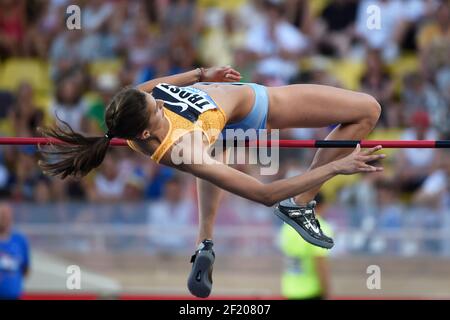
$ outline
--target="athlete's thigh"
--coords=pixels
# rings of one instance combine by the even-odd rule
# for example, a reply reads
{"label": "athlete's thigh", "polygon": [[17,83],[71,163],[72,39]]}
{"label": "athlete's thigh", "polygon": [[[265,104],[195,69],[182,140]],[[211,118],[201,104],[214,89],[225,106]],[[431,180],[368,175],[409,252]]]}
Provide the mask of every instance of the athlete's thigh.
{"label": "athlete's thigh", "polygon": [[268,118],[268,128],[275,128],[316,127],[322,127],[334,124],[355,122],[364,117],[368,111],[366,107],[368,100],[372,98],[366,94],[328,86],[305,84],[295,84],[282,87],[269,87],[268,89],[270,104]]}

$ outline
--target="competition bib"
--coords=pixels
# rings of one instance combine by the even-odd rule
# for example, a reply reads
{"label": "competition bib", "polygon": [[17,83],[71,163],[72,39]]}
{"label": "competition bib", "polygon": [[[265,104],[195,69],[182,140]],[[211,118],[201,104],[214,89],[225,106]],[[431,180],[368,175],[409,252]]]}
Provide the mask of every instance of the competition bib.
{"label": "competition bib", "polygon": [[197,122],[199,115],[208,110],[217,109],[217,106],[214,101],[210,98],[208,94],[196,88],[190,87],[180,87],[163,83],[159,84],[153,89],[152,94],[155,99],[159,99],[164,101],[164,106],[173,112],[187,119],[192,122]]}

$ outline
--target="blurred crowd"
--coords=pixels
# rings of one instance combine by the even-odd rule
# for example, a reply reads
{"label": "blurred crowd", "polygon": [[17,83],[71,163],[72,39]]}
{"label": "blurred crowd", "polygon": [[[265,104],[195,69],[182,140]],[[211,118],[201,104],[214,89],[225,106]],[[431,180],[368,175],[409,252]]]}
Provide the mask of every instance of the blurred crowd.
{"label": "blurred crowd", "polygon": [[[93,135],[104,135],[103,111],[118,88],[162,76],[187,71],[199,66],[231,65],[241,72],[243,80],[272,86],[293,83],[311,83],[336,86],[371,93],[382,105],[382,115],[373,137],[384,139],[450,139],[450,2],[446,0],[217,0],[101,0],[81,1],[53,0],[0,0],[0,136],[39,136],[39,126],[55,124],[60,119],[66,121],[76,130]],[[153,200],[170,205],[179,201],[195,202],[195,180],[153,163],[146,158],[125,148],[113,148],[99,169],[82,181],[51,179],[43,175],[37,165],[38,155],[36,147],[1,146],[0,151],[0,195],[14,201],[45,203],[73,200],[101,202]],[[446,150],[426,149],[390,150],[386,173],[350,178],[338,178],[324,188],[324,202],[351,205],[360,213],[348,224],[369,223],[361,218],[373,210],[380,229],[406,226],[412,215],[408,208],[424,208],[417,216],[423,217],[423,225],[433,224],[440,209],[450,209],[450,156]],[[282,168],[278,175],[263,179],[278,179],[306,169],[315,150],[283,150],[281,156]],[[282,138],[295,139],[323,138],[331,128],[286,130]],[[74,3],[81,8],[81,29],[69,29],[67,23],[77,13],[66,9]],[[253,166],[239,166],[240,171],[254,172]],[[173,199],[173,188],[184,191]]]}

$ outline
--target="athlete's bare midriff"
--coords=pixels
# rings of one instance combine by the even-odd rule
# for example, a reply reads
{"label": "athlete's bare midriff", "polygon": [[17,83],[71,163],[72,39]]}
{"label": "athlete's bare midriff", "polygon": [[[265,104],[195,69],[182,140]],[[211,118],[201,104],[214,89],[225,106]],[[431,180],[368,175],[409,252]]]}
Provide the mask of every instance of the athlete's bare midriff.
{"label": "athlete's bare midriff", "polygon": [[227,117],[227,123],[232,123],[237,122],[245,118],[245,117],[251,110],[253,106],[255,97],[253,90],[251,87],[243,85],[235,85],[215,83],[206,85],[198,84],[192,85],[192,86],[208,93],[213,100],[223,109]]}

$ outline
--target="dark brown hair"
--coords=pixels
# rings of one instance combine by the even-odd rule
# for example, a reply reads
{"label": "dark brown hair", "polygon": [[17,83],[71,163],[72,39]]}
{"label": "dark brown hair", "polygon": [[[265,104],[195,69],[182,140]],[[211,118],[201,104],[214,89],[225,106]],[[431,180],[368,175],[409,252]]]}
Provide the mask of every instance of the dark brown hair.
{"label": "dark brown hair", "polygon": [[146,98],[144,93],[136,89],[130,88],[125,88],[115,95],[105,111],[105,123],[108,131],[103,137],[88,137],[73,131],[69,124],[60,120],[62,126],[58,126],[51,128],[40,128],[40,131],[45,137],[60,139],[63,143],[54,144],[39,147],[42,159],[38,162],[45,174],[61,177],[63,179],[69,176],[82,177],[101,164],[105,156],[112,138],[115,137],[126,139],[134,139],[139,135],[148,127],[149,121],[149,115]]}

